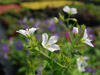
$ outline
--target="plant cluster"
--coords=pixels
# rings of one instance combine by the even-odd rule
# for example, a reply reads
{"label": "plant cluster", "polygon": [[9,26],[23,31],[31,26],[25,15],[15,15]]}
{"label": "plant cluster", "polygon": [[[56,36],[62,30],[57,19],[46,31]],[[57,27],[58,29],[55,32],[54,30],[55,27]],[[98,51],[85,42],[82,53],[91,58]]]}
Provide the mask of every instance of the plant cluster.
{"label": "plant cluster", "polygon": [[[69,6],[65,6],[63,9],[63,11],[69,15],[67,19],[61,14],[59,14],[60,20],[64,22],[63,23],[62,25],[64,30],[68,32],[69,38],[64,39],[66,40],[61,39],[57,36],[54,36],[54,35],[49,38],[48,34],[47,33],[43,33],[41,37],[43,39],[40,41],[38,41],[35,36],[34,32],[39,31],[39,28],[33,28],[35,27],[29,28],[28,28],[25,30],[22,29],[18,31],[17,32],[27,37],[28,39],[28,43],[26,44],[24,44],[25,50],[27,53],[26,59],[27,63],[27,66],[26,75],[34,75],[38,74],[35,72],[37,71],[39,75],[67,75],[65,74],[72,75],[88,75],[87,71],[88,72],[95,74],[96,74],[94,70],[89,67],[88,68],[89,57],[85,55],[85,48],[83,47],[87,46],[84,44],[90,45],[88,46],[94,47],[94,46],[91,42],[92,40],[90,39],[86,29],[85,25],[81,25],[80,27],[75,18],[70,18],[71,15],[76,14],[77,14],[77,9],[75,8],[70,8]],[[59,22],[58,21],[58,18],[54,18],[55,23]],[[74,21],[74,23],[72,24],[69,23],[69,21]],[[58,44],[56,44],[57,42],[58,40]],[[64,23],[66,22],[67,24]],[[62,41],[59,41],[60,40]],[[90,70],[92,71],[89,71]]]}

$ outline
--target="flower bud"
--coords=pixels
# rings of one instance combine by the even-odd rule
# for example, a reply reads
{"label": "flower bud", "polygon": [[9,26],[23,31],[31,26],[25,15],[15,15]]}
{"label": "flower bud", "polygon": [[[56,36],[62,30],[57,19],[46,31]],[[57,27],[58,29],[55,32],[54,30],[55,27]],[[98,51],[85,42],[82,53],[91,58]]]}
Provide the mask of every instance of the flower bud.
{"label": "flower bud", "polygon": [[73,27],[73,33],[76,34],[78,33],[78,28],[77,27]]}
{"label": "flower bud", "polygon": [[55,23],[57,23],[58,22],[58,18],[56,17],[53,18]]}
{"label": "flower bud", "polygon": [[72,20],[75,22],[77,22],[77,19],[73,18]]}
{"label": "flower bud", "polygon": [[86,26],[83,24],[82,26],[81,24],[81,29],[84,30],[85,30]]}

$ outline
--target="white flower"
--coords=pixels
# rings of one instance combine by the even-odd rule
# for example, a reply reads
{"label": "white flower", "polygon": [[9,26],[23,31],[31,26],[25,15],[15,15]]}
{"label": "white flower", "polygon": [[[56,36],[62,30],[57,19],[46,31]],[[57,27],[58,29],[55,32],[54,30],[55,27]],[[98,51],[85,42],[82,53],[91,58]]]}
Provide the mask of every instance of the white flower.
{"label": "white flower", "polygon": [[80,72],[84,72],[86,67],[88,66],[87,62],[85,61],[89,59],[89,57],[79,57],[81,58],[77,58],[77,61],[78,69]]}
{"label": "white flower", "polygon": [[37,28],[33,28],[32,26],[32,28],[24,30],[21,29],[21,30],[15,32],[21,33],[21,34],[26,36],[26,35],[30,36],[30,34],[32,34],[37,30],[39,29]]}
{"label": "white flower", "polygon": [[65,6],[63,9],[63,11],[71,15],[73,14],[77,14],[77,9],[75,8],[70,8],[69,6]]}
{"label": "white flower", "polygon": [[78,28],[77,27],[73,27],[73,32],[74,34],[78,34]]}
{"label": "white flower", "polygon": [[92,43],[90,42],[93,41],[88,38],[87,30],[85,28],[84,34],[82,40],[82,42],[87,44],[92,47],[94,47]]}
{"label": "white flower", "polygon": [[48,39],[48,35],[49,34],[46,33],[42,34],[42,46],[52,52],[57,51],[55,50],[60,50],[60,47],[56,44],[55,43],[57,42],[58,38],[57,36],[51,36],[49,40]]}

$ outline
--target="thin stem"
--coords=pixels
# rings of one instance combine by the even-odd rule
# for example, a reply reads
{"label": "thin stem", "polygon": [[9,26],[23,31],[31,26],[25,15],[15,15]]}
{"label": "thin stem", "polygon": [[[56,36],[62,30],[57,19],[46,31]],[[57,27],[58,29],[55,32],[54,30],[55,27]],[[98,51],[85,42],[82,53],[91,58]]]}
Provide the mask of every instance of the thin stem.
{"label": "thin stem", "polygon": [[38,51],[43,55],[49,59],[53,60],[56,64],[63,68],[67,68],[58,62],[52,59],[47,55],[41,51],[36,48],[37,52]]}
{"label": "thin stem", "polygon": [[69,21],[70,15],[68,15],[67,25],[69,25]]}

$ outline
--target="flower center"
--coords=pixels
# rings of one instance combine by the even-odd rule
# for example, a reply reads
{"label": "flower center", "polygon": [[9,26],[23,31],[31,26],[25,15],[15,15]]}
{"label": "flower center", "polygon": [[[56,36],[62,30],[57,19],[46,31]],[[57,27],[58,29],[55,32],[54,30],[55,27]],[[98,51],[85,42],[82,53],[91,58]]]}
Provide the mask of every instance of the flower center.
{"label": "flower center", "polygon": [[48,47],[50,47],[50,44],[45,45]]}

